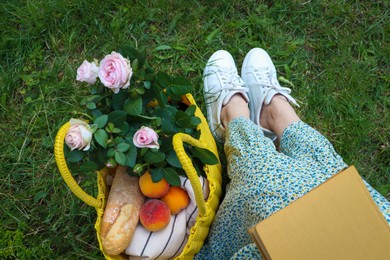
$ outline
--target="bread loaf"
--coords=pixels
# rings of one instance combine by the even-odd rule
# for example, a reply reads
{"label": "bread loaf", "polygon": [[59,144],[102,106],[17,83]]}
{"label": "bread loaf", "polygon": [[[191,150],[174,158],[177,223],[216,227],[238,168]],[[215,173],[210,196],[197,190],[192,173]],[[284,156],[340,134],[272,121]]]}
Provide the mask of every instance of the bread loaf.
{"label": "bread loaf", "polygon": [[116,172],[108,198],[101,225],[101,231],[100,229],[103,249],[105,253],[112,256],[121,254],[126,248],[132,239],[134,231],[139,221],[139,212],[144,201],[144,197],[139,189],[138,178],[129,176],[126,172],[126,168],[119,166]]}

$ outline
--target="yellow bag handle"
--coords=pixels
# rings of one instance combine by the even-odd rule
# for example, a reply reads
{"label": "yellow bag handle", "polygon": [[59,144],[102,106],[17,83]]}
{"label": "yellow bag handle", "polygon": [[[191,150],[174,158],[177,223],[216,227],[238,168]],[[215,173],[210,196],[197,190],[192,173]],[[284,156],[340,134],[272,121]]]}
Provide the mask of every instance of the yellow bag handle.
{"label": "yellow bag handle", "polygon": [[[77,183],[73,177],[69,170],[65,159],[64,150],[64,143],[65,137],[67,132],[70,127],[70,123],[68,122],[63,125],[59,130],[56,136],[54,147],[54,151],[56,163],[59,170],[65,182],[70,189],[74,194],[88,205],[93,207],[99,210],[102,206],[103,201],[99,198],[100,194],[99,193],[98,198],[95,198],[86,193]],[[100,195],[103,196],[105,195]]]}
{"label": "yellow bag handle", "polygon": [[191,160],[185,151],[183,144],[184,142],[196,147],[203,148],[207,148],[207,144],[204,142],[196,139],[187,134],[182,133],[178,133],[173,136],[173,147],[184,170],[186,172],[187,176],[191,183],[194,192],[196,204],[197,204],[200,216],[204,216],[206,212],[205,199],[204,199],[202,187],[197,173],[193,165]]}

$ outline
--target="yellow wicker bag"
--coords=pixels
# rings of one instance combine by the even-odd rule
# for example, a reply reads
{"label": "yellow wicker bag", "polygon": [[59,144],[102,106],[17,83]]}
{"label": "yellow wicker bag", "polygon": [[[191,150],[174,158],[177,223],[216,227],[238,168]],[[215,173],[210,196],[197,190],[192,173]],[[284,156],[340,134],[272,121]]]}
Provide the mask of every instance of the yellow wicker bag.
{"label": "yellow wicker bag", "polygon": [[[220,163],[215,165],[205,165],[204,170],[207,176],[209,183],[210,192],[207,201],[204,199],[201,185],[196,171],[191,161],[184,150],[183,143],[188,143],[190,145],[208,149],[218,156],[218,150],[205,118],[197,105],[195,115],[202,120],[198,127],[201,132],[200,139],[198,140],[184,133],[178,133],[173,138],[173,147],[190,181],[194,191],[196,202],[199,212],[195,224],[191,229],[188,241],[180,255],[176,259],[192,259],[195,254],[199,252],[208,234],[210,226],[213,220],[218,207],[222,191],[221,188],[222,179],[221,174],[222,169]],[[102,248],[100,236],[100,227],[108,193],[105,177],[108,172],[107,168],[97,172],[97,179],[98,192],[97,199],[91,196],[81,189],[71,174],[67,166],[64,154],[64,142],[65,136],[71,124],[65,123],[59,130],[56,137],[54,148],[56,162],[60,172],[66,184],[75,195],[87,204],[95,208],[97,213],[97,219],[95,225],[100,248],[106,259],[110,259],[114,260],[121,259],[126,259],[125,255],[115,256],[109,256],[105,254]],[[186,94],[186,98],[190,104],[196,104],[191,94]]]}

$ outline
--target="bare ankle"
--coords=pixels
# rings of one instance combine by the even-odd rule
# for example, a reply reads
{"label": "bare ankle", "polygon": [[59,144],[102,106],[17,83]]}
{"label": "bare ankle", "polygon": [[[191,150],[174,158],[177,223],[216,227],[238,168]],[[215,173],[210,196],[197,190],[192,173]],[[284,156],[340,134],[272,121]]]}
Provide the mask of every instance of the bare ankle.
{"label": "bare ankle", "polygon": [[300,120],[295,111],[285,97],[281,95],[275,95],[271,101],[269,105],[263,106],[260,117],[260,123],[262,127],[268,129],[272,131],[279,137],[280,137],[286,127],[293,122]]}
{"label": "bare ankle", "polygon": [[246,101],[243,97],[243,96],[239,94],[235,94],[229,101],[226,105],[222,107],[221,114],[221,121],[224,127],[226,127],[230,121],[237,117],[241,116],[249,119],[249,110],[248,105]]}

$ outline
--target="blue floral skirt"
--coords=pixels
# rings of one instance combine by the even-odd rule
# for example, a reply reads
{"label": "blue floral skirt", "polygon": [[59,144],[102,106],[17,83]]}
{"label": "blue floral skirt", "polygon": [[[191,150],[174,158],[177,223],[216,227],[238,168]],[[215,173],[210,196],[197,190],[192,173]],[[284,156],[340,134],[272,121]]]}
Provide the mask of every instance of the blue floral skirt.
{"label": "blue floral skirt", "polygon": [[[249,235],[248,229],[277,211],[285,207],[298,198],[302,196],[341,170],[347,167],[342,158],[337,154],[329,141],[317,131],[301,121],[295,122],[285,129],[280,142],[280,152],[277,151],[272,141],[264,136],[262,130],[251,121],[244,118],[237,118],[229,123],[226,135],[225,148],[228,164],[228,174],[231,180],[227,187],[225,197],[221,204],[204,246],[194,259],[261,259],[261,255]],[[390,223],[390,202],[366,183],[367,188],[388,222]]]}

